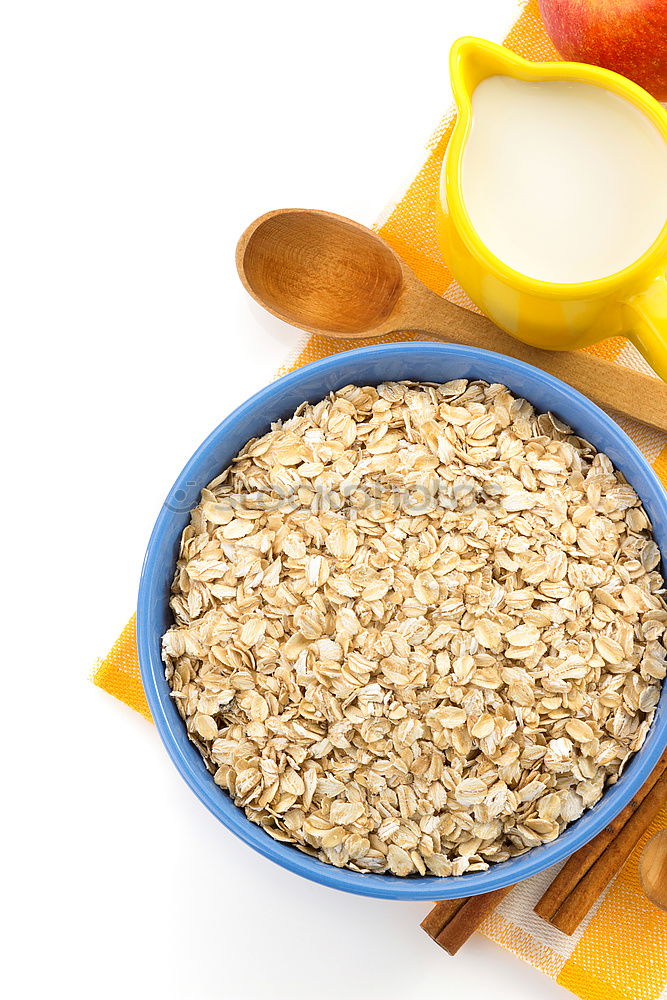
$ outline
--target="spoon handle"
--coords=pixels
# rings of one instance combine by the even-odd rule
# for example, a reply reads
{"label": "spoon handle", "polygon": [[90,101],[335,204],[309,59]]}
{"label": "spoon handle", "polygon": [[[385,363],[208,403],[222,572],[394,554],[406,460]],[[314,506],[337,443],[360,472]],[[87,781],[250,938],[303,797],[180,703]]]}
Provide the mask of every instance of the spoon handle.
{"label": "spoon handle", "polygon": [[411,294],[409,307],[401,318],[405,324],[394,328],[430,334],[451,342],[489,350],[519,359],[552,374],[573,387],[602,407],[611,409],[663,431],[667,431],[667,384],[658,378],[625,368],[583,352],[542,350],[523,343],[507,334],[485,317],[453,304],[422,286],[418,289],[429,294]]}

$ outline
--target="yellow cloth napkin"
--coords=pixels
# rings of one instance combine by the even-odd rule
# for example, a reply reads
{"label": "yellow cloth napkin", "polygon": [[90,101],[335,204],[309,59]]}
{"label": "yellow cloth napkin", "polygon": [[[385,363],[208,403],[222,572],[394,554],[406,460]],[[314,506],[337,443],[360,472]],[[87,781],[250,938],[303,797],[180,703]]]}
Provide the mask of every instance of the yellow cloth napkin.
{"label": "yellow cloth napkin", "polygon": [[[567,937],[536,916],[532,908],[554,875],[554,868],[515,887],[481,928],[484,935],[533,965],[584,1000],[655,1000],[664,995],[667,982],[667,915],[648,903],[638,884],[637,863],[644,842],[652,833],[667,827],[667,810],[663,810],[612,885],[575,935]],[[442,261],[434,229],[434,208],[441,161],[454,123],[452,112],[442,122],[429,145],[425,163],[399,202],[390,208],[378,230],[429,287],[457,303],[474,309]],[[134,615],[107,656],[99,665],[94,676],[94,682],[150,719],[150,714],[139,675]],[[559,58],[544,31],[535,0],[529,0],[504,43],[525,58],[539,60]],[[621,424],[655,468],[663,483],[667,486],[667,436],[625,419]],[[588,350],[619,364],[619,378],[624,366],[649,371],[643,359],[627,341],[617,337]],[[327,340],[314,336],[307,339],[291,369],[350,347],[349,342]],[[393,335],[386,340],[424,339],[413,335]]]}

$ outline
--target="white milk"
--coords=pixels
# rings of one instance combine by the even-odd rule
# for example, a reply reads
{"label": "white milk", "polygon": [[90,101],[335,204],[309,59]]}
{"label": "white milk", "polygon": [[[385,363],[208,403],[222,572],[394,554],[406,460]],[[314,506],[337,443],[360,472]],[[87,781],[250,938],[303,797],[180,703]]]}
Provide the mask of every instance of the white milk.
{"label": "white milk", "polygon": [[621,97],[589,84],[565,81],[524,82],[500,75],[485,79],[475,89],[472,100],[472,124],[462,161],[462,190],[466,209],[481,239],[496,256],[519,272],[544,281],[568,283],[591,280],[615,273],[640,257],[657,237],[667,217],[667,143],[645,115]]}

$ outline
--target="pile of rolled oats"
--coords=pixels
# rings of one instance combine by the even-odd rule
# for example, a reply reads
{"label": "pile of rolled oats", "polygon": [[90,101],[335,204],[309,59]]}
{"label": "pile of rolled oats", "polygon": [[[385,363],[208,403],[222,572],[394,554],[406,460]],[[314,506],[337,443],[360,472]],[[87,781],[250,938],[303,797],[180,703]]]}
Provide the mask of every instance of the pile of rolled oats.
{"label": "pile of rolled oats", "polygon": [[550,414],[539,414],[500,385],[460,380],[442,385],[384,383],[376,388],[347,386],[253,440],[206,490],[183,535],[171,602],[176,623],[162,639],[166,675],[189,733],[219,784],[266,832],[327,862],[359,871],[448,876],[478,870],[556,838],[565,826],[597,801],[647,735],[665,673],[667,615],[657,547],[638,497],[607,459]]}

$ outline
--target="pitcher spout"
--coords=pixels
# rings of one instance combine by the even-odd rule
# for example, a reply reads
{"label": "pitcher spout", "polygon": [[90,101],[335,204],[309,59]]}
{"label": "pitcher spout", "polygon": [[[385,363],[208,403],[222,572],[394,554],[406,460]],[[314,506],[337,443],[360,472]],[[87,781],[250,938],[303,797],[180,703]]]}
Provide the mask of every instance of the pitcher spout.
{"label": "pitcher spout", "polygon": [[453,44],[450,53],[450,70],[454,97],[459,111],[470,106],[472,95],[478,84],[487,77],[497,75],[517,76],[521,74],[521,68],[526,65],[526,61],[517,56],[505,47],[477,37],[467,36],[459,39]]}

